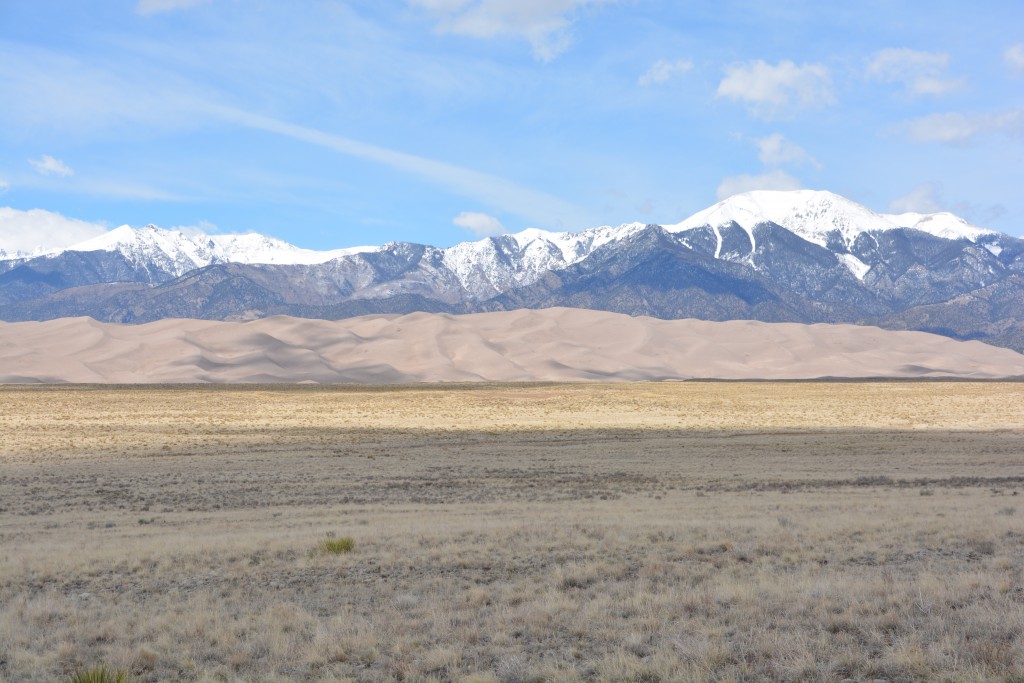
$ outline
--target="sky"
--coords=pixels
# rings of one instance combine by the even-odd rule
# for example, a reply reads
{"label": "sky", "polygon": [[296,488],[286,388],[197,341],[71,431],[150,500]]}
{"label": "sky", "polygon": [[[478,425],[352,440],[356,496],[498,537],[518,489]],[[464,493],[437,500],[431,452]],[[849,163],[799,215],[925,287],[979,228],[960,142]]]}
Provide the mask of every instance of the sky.
{"label": "sky", "polygon": [[126,223],[213,233],[260,232],[315,250],[407,240],[439,246],[527,228],[568,231],[633,222],[673,224],[731,194],[756,189],[822,188],[882,212],[951,211],[981,226],[1024,237],[1024,4],[1017,0],[865,0],[852,4],[810,0],[289,0],[0,0],[0,250],[66,246]]}

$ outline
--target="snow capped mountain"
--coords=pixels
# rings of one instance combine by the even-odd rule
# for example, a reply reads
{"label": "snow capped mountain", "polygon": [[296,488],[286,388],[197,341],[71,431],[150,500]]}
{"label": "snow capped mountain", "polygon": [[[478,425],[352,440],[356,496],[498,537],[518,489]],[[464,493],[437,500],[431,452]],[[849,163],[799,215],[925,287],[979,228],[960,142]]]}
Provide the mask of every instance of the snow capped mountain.
{"label": "snow capped mountain", "polygon": [[928,214],[910,212],[896,215],[883,213],[883,217],[889,220],[897,226],[915,229],[946,239],[966,239],[975,243],[985,236],[1000,234],[994,231],[972,225],[963,219],[948,212],[943,212]]}
{"label": "snow capped mountain", "polygon": [[861,281],[872,267],[855,254],[855,244],[860,235],[881,233],[904,228],[918,230],[943,239],[956,240],[965,239],[971,242],[985,241],[984,247],[997,256],[1002,249],[994,238],[1000,233],[975,226],[950,213],[923,214],[919,213],[881,214],[831,192],[808,190],[790,191],[754,191],[735,195],[693,215],[680,223],[664,227],[670,232],[681,233],[711,227],[717,242],[715,258],[721,258],[723,245],[722,229],[734,223],[746,232],[750,245],[749,262],[757,248],[754,228],[767,222],[779,225],[807,241],[830,250],[838,261]]}
{"label": "snow capped mountain", "polygon": [[671,232],[681,232],[706,226],[716,229],[734,222],[751,235],[756,225],[772,222],[819,246],[826,246],[832,233],[838,232],[844,242],[849,248],[860,234],[875,231],[887,231],[902,228],[912,228],[946,239],[966,239],[976,242],[981,236],[999,234],[973,225],[949,213],[926,214],[908,213],[896,215],[877,213],[859,204],[828,191],[796,190],[792,191],[755,191],[735,195],[693,215],[680,223],[664,227]]}
{"label": "snow capped mountain", "polygon": [[[972,225],[951,213],[883,215],[828,191],[799,190],[795,191],[756,191],[736,195],[694,214],[678,224],[663,226],[669,233],[683,233],[710,227],[717,241],[715,258],[724,258],[722,228],[735,223],[748,234],[750,254],[758,248],[753,228],[769,222],[779,225],[811,243],[828,248],[837,235],[844,246],[835,256],[861,279],[869,267],[849,251],[860,234],[910,227],[945,239],[983,240],[987,249],[997,256],[1001,248],[991,237],[999,233]],[[274,238],[254,233],[217,235],[187,234],[178,230],[167,230],[151,225],[135,229],[125,225],[100,236],[64,249],[32,254],[0,252],[0,260],[24,259],[43,255],[52,256],[65,252],[117,252],[143,271],[161,271],[178,276],[195,269],[218,263],[300,265],[322,264],[343,257],[378,252],[389,248],[368,246],[321,251],[304,249]],[[604,226],[578,232],[552,232],[536,229],[463,243],[443,249],[431,249],[431,253],[452,273],[466,290],[482,296],[536,281],[543,273],[568,267],[584,259],[601,247],[627,238],[647,227],[641,222],[614,227]]]}
{"label": "snow capped mountain", "polygon": [[535,282],[546,272],[565,268],[586,258],[596,249],[606,244],[621,240],[647,226],[640,223],[632,223],[615,228],[606,226],[576,233],[557,233],[536,229],[530,229],[517,233],[457,244],[441,251],[443,263],[454,273],[464,288],[476,298],[482,298]]}
{"label": "snow capped mountain", "polygon": [[192,235],[176,230],[167,230],[151,225],[137,229],[124,225],[95,238],[46,254],[51,256],[70,251],[83,252],[103,251],[120,253],[130,262],[143,269],[158,269],[178,276],[195,269],[218,263],[271,264],[306,265],[323,263],[339,257],[373,250],[377,247],[360,247],[323,251],[303,249],[277,239],[254,233],[242,234],[208,235],[200,233]]}
{"label": "snow capped mountain", "polygon": [[[168,230],[151,225],[136,229],[125,225],[100,236],[44,255],[52,258],[64,253],[98,253],[117,256],[105,266],[109,281],[139,281],[159,283],[204,267],[219,264],[310,266],[338,262],[335,269],[347,272],[342,284],[324,279],[321,293],[326,296],[334,286],[359,290],[366,300],[446,289],[443,301],[467,300],[481,302],[518,288],[535,284],[547,273],[562,271],[589,258],[599,249],[620,244],[652,227],[642,223],[630,223],[618,227],[604,226],[578,232],[552,232],[534,229],[439,248],[401,243],[320,251],[304,249],[274,238],[254,233],[215,235]],[[759,249],[758,239],[771,241],[771,236],[758,227],[775,224],[821,249],[861,282],[880,264],[877,248],[881,235],[900,228],[911,228],[942,239],[970,241],[998,258],[1003,249],[1000,233],[974,226],[949,213],[888,215],[877,213],[831,192],[801,190],[797,191],[758,191],[735,195],[664,229],[686,248],[713,258],[760,270],[779,268],[765,260],[775,258]],[[6,256],[7,263],[28,261],[32,256]],[[382,273],[404,273],[402,283]],[[869,242],[857,241],[865,233],[876,237]]]}

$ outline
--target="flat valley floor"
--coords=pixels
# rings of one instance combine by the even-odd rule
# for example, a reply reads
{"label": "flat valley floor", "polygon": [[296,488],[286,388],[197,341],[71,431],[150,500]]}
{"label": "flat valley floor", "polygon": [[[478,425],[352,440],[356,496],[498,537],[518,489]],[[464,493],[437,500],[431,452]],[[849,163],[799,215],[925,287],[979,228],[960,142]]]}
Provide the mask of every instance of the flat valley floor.
{"label": "flat valley floor", "polygon": [[1024,383],[863,382],[334,386],[1,387],[0,399],[0,681],[56,681],[97,664],[130,672],[133,681],[634,681],[875,680],[1024,681]]}

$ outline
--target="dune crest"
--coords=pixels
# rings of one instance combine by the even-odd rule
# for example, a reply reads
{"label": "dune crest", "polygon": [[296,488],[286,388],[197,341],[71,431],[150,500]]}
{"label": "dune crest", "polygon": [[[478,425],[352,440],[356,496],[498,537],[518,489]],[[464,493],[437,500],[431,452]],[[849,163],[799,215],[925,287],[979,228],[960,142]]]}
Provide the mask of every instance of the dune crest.
{"label": "dune crest", "polygon": [[459,315],[416,313],[402,316],[378,315],[330,321],[279,316],[247,322],[170,319],[139,325],[106,324],[87,318],[70,318],[41,322],[0,323],[0,383],[249,383],[255,382],[384,383],[470,381],[650,381],[700,379],[933,378],[991,379],[1024,376],[1024,355],[978,342],[962,342],[922,332],[896,332],[861,326],[733,321],[663,320],[582,309],[557,308]]}

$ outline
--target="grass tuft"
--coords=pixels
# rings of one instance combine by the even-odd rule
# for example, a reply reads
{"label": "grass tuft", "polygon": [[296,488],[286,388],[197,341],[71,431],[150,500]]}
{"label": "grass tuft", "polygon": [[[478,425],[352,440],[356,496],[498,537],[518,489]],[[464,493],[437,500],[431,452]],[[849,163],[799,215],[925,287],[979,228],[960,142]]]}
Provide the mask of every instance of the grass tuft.
{"label": "grass tuft", "polygon": [[350,537],[347,536],[338,538],[329,537],[320,541],[317,547],[322,553],[338,555],[352,552],[354,549],[354,539]]}

